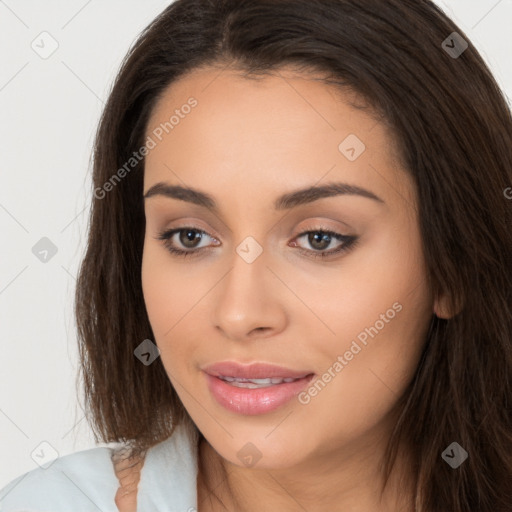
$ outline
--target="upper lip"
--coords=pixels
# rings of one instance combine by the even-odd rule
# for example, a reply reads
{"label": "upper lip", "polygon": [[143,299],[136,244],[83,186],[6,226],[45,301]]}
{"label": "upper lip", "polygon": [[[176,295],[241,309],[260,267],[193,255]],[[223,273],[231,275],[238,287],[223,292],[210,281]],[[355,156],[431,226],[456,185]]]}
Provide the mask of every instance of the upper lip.
{"label": "upper lip", "polygon": [[207,365],[201,369],[210,375],[218,377],[220,376],[253,379],[276,378],[301,378],[314,373],[310,371],[294,370],[280,366],[264,363],[254,363],[246,365],[233,361],[225,361]]}

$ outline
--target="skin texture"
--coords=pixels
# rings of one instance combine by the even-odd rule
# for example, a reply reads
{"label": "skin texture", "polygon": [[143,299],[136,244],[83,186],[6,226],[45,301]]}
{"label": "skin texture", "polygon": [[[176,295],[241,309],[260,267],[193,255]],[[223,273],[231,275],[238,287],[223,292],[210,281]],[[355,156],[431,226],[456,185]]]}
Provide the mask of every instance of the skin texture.
{"label": "skin texture", "polygon": [[[209,497],[203,482],[210,482],[230,510],[245,511],[348,510],[352,512],[412,510],[410,491],[393,478],[390,492],[379,502],[379,463],[393,420],[391,410],[415,373],[432,313],[446,315],[443,298],[435,299],[428,290],[417,216],[417,201],[412,179],[398,165],[387,126],[341,100],[354,99],[325,84],[286,69],[258,81],[245,79],[231,70],[202,69],[173,82],[151,115],[147,135],[192,96],[199,103],[146,157],[144,192],[157,182],[194,187],[211,194],[219,205],[219,215],[184,201],[158,196],[145,199],[146,229],[142,268],[142,283],[147,310],[163,364],[188,413],[209,442],[200,447],[207,469],[198,479],[199,511],[226,510]],[[217,361],[266,362],[323,375],[364,329],[374,325],[397,302],[403,307],[307,405],[295,399],[274,412],[253,416],[238,415],[221,407],[210,394],[201,367]],[[385,204],[357,195],[330,197],[287,211],[274,211],[273,202],[279,195],[304,187],[340,181],[363,187],[382,198]],[[319,225],[341,234],[359,236],[358,244],[351,250],[323,260],[310,255],[339,247],[337,239],[317,249],[300,233],[318,230]],[[195,245],[184,246],[178,233],[171,239],[176,248],[212,247],[198,256],[183,258],[170,254],[158,235],[162,230],[192,227],[208,233]],[[367,148],[355,161],[349,161],[337,147],[350,134],[356,134]],[[237,254],[236,247],[249,235],[257,240],[264,252],[250,264]],[[262,455],[255,466],[246,467],[236,453],[250,441]],[[227,480],[217,480],[221,465],[228,471]],[[311,252],[301,254],[298,247]]]}

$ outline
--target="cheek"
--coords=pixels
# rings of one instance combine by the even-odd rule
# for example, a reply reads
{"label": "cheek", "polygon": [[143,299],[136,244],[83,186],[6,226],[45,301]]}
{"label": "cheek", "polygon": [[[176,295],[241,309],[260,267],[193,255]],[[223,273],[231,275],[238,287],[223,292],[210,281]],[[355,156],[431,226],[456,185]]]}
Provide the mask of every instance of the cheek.
{"label": "cheek", "polygon": [[396,292],[390,296],[383,296],[382,307],[374,310],[380,314],[357,311],[352,316],[348,314],[340,316],[335,328],[339,335],[334,342],[328,337],[323,337],[324,343],[315,351],[319,357],[319,376],[299,399],[303,409],[304,418],[312,417],[323,418],[322,425],[329,442],[340,442],[340,435],[346,440],[353,439],[362,433],[371,431],[387,417],[415,374],[424,344],[429,317],[418,310],[414,303],[420,296],[412,297]]}
{"label": "cheek", "polygon": [[145,305],[152,329],[155,336],[159,338],[164,330],[166,311],[172,310],[172,305],[168,303],[172,296],[172,289],[167,286],[163,275],[165,272],[165,265],[158,251],[154,246],[153,241],[148,242],[146,237],[143,253],[141,271],[142,287]]}
{"label": "cheek", "polygon": [[363,432],[371,430],[386,417],[404,392],[416,372],[424,343],[428,322],[420,322],[408,304],[403,304],[403,309],[396,311],[396,315],[386,323],[382,320],[368,324],[354,337],[345,339],[336,347],[331,345],[331,356],[318,380],[306,391],[310,397],[303,397],[303,403],[309,399],[309,404],[304,406],[308,415],[321,417],[326,415],[331,416],[333,412],[340,421],[332,424],[325,422],[326,428],[337,439],[341,429],[347,438],[351,438]]}
{"label": "cheek", "polygon": [[[309,389],[311,413],[321,415],[328,411],[338,410],[341,418],[348,412],[345,425],[347,429],[370,428],[386,415],[399,398],[414,375],[421,355],[432,314],[431,296],[426,285],[425,270],[418,240],[412,234],[408,237],[390,239],[389,235],[373,242],[370,250],[362,250],[350,260],[337,277],[326,280],[322,292],[315,294],[318,315],[329,325],[336,336],[322,336],[323,343],[316,351],[321,351],[324,362],[324,370],[314,386]],[[401,244],[400,240],[410,241]]]}
{"label": "cheek", "polygon": [[209,285],[205,281],[203,287],[194,277],[194,270],[187,271],[184,266],[177,263],[153,240],[146,241],[144,247],[141,270],[142,287],[145,305],[152,330],[155,337],[154,341],[160,350],[162,361],[170,376],[185,370],[184,361],[193,361],[189,354],[195,349],[194,340],[204,338],[194,331],[200,326],[197,320],[197,312],[200,308],[200,300],[208,291]]}
{"label": "cheek", "polygon": [[144,246],[141,271],[142,287],[147,313],[156,339],[162,341],[170,336],[175,324],[190,308],[189,304],[193,304],[197,294],[197,283],[191,281],[184,276],[183,268],[174,263],[170,255],[160,246],[160,242],[146,239]]}
{"label": "cheek", "polygon": [[[384,244],[379,251],[361,261],[360,279],[347,278],[347,291],[338,302],[338,317],[334,316],[334,310],[330,310],[335,332],[339,333],[338,341],[324,345],[324,352],[330,354],[326,368],[336,375],[333,379],[328,373],[321,381],[332,379],[325,387],[320,382],[316,406],[318,414],[323,410],[337,408],[341,411],[349,411],[347,429],[369,429],[387,414],[405,390],[416,371],[432,316],[430,295],[426,283],[421,255],[397,250]],[[342,357],[343,362],[338,361],[338,356]]]}
{"label": "cheek", "polygon": [[321,339],[325,340],[328,352],[343,350],[343,343],[348,343],[361,333],[377,323],[379,333],[391,333],[395,330],[396,344],[401,339],[418,333],[413,330],[422,326],[431,311],[431,298],[426,287],[426,273],[419,234],[414,225],[406,219],[401,226],[392,230],[388,228],[369,231],[358,248],[333,264],[313,267],[310,263],[298,270],[290,265],[282,268],[281,275],[286,282],[293,283],[293,290],[309,307],[311,311],[317,314],[317,318],[312,314],[301,318],[296,310],[297,323],[323,328],[317,320],[321,319],[326,328],[316,332],[322,334]]}

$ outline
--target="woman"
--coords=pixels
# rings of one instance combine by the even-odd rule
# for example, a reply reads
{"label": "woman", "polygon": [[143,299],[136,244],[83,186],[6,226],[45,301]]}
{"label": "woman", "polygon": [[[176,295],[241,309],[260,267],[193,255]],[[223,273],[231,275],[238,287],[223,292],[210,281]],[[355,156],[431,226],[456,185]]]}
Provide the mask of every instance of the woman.
{"label": "woman", "polygon": [[512,391],[511,244],[512,118],[502,92],[468,37],[430,1],[281,0],[177,0],[145,30],[123,63],[101,120],[95,145],[94,196],[87,252],[78,279],[76,301],[82,370],[90,420],[99,441],[123,443],[125,453],[101,447],[60,458],[50,467],[21,476],[0,492],[4,510],[93,510],[185,510],[202,512],[223,510],[484,511],[512,510]]}

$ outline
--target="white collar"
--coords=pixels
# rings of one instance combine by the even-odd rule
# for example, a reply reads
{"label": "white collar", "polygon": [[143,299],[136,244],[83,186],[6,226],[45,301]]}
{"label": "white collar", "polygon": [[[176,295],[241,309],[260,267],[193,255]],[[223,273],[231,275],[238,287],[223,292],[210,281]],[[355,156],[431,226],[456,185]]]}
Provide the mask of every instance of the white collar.
{"label": "white collar", "polygon": [[149,449],[146,454],[139,481],[137,496],[137,509],[146,512],[197,512],[197,479],[198,465],[197,456],[198,436],[197,431],[187,425],[177,425],[172,435],[167,439]]}

